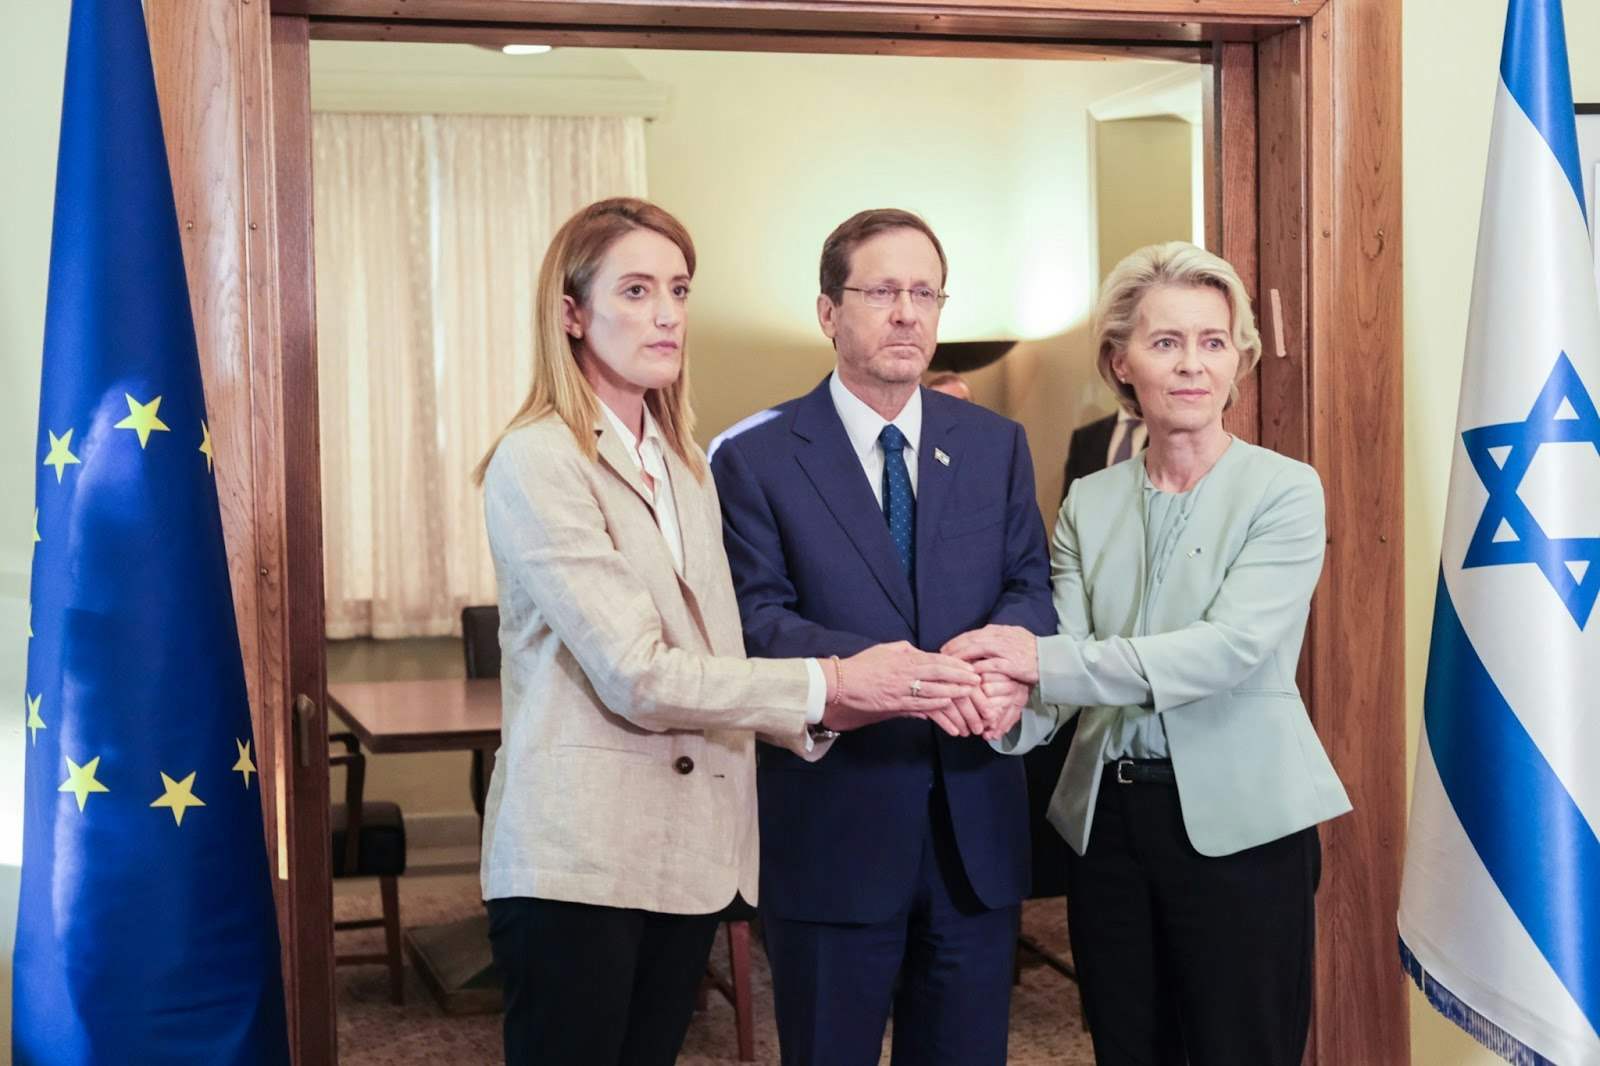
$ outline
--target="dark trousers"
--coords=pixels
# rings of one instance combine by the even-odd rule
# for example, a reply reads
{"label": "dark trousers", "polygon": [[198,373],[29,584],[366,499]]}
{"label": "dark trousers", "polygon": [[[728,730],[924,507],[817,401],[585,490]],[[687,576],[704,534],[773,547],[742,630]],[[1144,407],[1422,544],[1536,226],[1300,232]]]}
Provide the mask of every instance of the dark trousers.
{"label": "dark trousers", "polygon": [[487,901],[493,957],[505,995],[504,1035],[506,1066],[668,1066],[675,1061],[692,1017],[698,985],[704,973],[717,923],[716,914],[685,916],[529,898],[507,898]]}
{"label": "dark trousers", "polygon": [[1194,850],[1185,834],[1177,787],[1158,783],[1117,784],[1108,770],[1100,789],[1086,854],[1069,863],[1069,933],[1098,1066],[1299,1066],[1306,1041],[1311,1008],[1315,893],[1320,877],[1320,843],[1314,827],[1230,856],[1206,857]]}
{"label": "dark trousers", "polygon": [[1012,970],[1019,905],[986,909],[972,891],[958,855],[942,791],[930,792],[930,817],[919,868],[901,911],[884,922],[853,924],[799,921],[763,913],[763,933],[772,970],[778,1032],[783,1066],[877,1066],[887,1020],[894,1013],[892,1066],[999,1066],[1006,1061]]}

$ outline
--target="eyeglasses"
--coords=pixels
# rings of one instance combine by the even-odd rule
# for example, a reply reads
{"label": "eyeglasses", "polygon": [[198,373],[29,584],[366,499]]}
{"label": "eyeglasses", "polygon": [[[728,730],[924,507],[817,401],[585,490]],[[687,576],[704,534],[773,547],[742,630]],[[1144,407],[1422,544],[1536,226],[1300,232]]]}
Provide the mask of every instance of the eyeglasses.
{"label": "eyeglasses", "polygon": [[921,310],[931,310],[943,307],[949,294],[926,285],[903,288],[883,285],[866,288],[841,286],[841,290],[859,293],[867,307],[886,308],[894,305],[902,292],[909,293],[914,306]]}

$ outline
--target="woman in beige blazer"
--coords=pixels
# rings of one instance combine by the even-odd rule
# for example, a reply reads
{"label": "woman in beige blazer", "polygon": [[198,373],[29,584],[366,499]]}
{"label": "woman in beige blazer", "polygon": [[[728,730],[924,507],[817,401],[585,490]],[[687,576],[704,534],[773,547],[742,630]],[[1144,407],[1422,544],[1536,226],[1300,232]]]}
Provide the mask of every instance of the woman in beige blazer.
{"label": "woman in beige blazer", "polygon": [[1119,264],[1104,284],[1096,312],[1100,371],[1125,407],[1149,427],[1147,452],[1075,482],[1060,512],[1052,549],[1053,590],[1061,631],[1051,638],[995,628],[953,641],[944,650],[1037,686],[1040,699],[1000,747],[1019,753],[1050,738],[1063,723],[1082,713],[1048,814],[1071,847],[1068,878],[1069,930],[1098,1064],[1298,1066],[1309,1026],[1315,891],[1321,868],[1315,824],[1351,808],[1310,721],[1294,680],[1311,597],[1321,570],[1325,539],[1323,491],[1313,468],[1231,437],[1221,421],[1241,379],[1260,358],[1260,342],[1243,285],[1228,263],[1190,244],[1176,242],[1142,249]]}
{"label": "woman in beige blazer", "polygon": [[955,704],[978,680],[967,664],[902,645],[879,646],[848,659],[747,661],[724,548],[714,484],[692,439],[684,360],[687,300],[696,257],[689,236],[675,217],[644,201],[617,198],[586,207],[561,227],[547,252],[538,282],[534,380],[529,397],[479,469],[499,594],[504,726],[485,811],[482,879],[496,964],[505,987],[507,1063],[670,1064],[682,1043],[719,912],[739,894],[755,903],[758,865],[753,742],[756,733],[814,759],[821,756],[834,732],[900,713],[928,716],[952,732],[982,731]]}

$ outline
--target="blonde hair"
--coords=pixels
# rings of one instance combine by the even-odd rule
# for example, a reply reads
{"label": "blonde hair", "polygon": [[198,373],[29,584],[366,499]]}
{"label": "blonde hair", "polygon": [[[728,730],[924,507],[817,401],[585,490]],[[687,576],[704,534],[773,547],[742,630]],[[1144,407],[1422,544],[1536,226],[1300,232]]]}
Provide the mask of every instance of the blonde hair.
{"label": "blonde hair", "polygon": [[1261,357],[1261,342],[1247,292],[1235,269],[1221,257],[1187,242],[1177,241],[1143,247],[1124,258],[1104,281],[1094,312],[1094,330],[1098,340],[1097,369],[1124,408],[1137,417],[1144,416],[1133,387],[1116,376],[1112,363],[1115,355],[1125,352],[1138,321],[1140,305],[1147,294],[1159,287],[1210,287],[1221,292],[1229,305],[1231,318],[1231,341],[1241,358],[1224,409],[1231,408],[1238,398],[1237,382],[1253,369]]}
{"label": "blonde hair", "polygon": [[[571,297],[581,307],[589,306],[595,276],[607,252],[619,239],[636,230],[649,229],[670,240],[682,253],[691,278],[696,268],[696,257],[692,240],[681,222],[664,209],[637,198],[612,198],[586,206],[567,220],[557,232],[544,257],[536,288],[533,380],[528,396],[473,471],[473,483],[480,485],[498,445],[508,433],[554,413],[567,424],[583,453],[592,460],[597,452],[594,428],[600,413],[599,399],[578,365],[577,348],[582,343],[569,336],[564,329],[563,297]],[[685,342],[683,370],[670,386],[646,391],[645,402],[669,445],[700,482],[707,470],[692,437],[694,418],[689,401],[687,347]]]}

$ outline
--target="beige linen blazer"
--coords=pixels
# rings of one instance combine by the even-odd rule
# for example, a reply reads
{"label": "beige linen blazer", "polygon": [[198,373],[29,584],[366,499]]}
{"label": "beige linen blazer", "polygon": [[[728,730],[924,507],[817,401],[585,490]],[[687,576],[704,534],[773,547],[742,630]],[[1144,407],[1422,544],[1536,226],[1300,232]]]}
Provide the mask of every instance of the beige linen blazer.
{"label": "beige linen blazer", "polygon": [[486,801],[481,876],[484,898],[532,897],[683,914],[716,912],[736,894],[756,902],[758,870],[754,737],[757,730],[773,741],[804,752],[809,673],[801,660],[745,660],[739,615],[723,545],[719,504],[711,477],[699,481],[669,448],[665,452],[683,538],[684,574],[679,578],[643,483],[621,440],[602,415],[595,427],[599,457],[585,458],[567,425],[554,415],[508,433],[496,450],[485,476],[485,512],[499,595],[503,709],[502,741]]}

